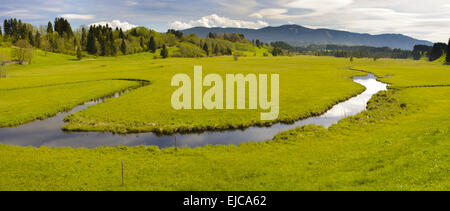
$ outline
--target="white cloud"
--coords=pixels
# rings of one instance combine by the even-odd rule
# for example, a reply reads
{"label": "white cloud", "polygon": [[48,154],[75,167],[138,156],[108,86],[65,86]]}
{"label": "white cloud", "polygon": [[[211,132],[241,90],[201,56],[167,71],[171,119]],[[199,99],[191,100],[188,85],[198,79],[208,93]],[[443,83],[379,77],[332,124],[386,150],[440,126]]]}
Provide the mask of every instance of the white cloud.
{"label": "white cloud", "polygon": [[87,14],[60,14],[62,15],[58,15],[60,16],[67,19],[72,20],[90,20],[95,18],[95,15]]}
{"label": "white cloud", "polygon": [[130,6],[134,6],[138,5],[138,2],[136,1],[129,0],[125,1],[126,4]]}
{"label": "white cloud", "polygon": [[193,26],[191,24],[178,21],[173,21],[175,22],[171,22],[170,25],[169,23],[170,27],[177,29],[183,29],[192,28]]}
{"label": "white cloud", "polygon": [[268,8],[260,10],[259,11],[250,15],[250,17],[252,17],[260,19],[264,18],[273,19],[282,19],[281,16],[285,16],[285,15],[288,11],[288,9],[282,8]]}
{"label": "white cloud", "polygon": [[253,13],[248,16],[250,17],[260,19],[262,19],[264,16],[262,14],[258,13]]}
{"label": "white cloud", "polygon": [[122,22],[118,20],[114,20],[110,22],[106,21],[100,22],[89,24],[89,26],[94,25],[99,25],[103,26],[107,25],[113,28],[117,28],[116,27],[123,29],[121,30],[128,30],[137,27],[137,25],[134,25],[127,22]]}
{"label": "white cloud", "polygon": [[41,15],[37,14],[32,11],[24,9],[10,9],[12,10],[4,11],[0,11],[0,17],[12,17],[21,18],[34,19],[41,18]]}
{"label": "white cloud", "polygon": [[226,17],[219,16],[216,14],[211,14],[213,15],[205,16],[197,20],[192,20],[188,22],[175,21],[170,23],[169,25],[174,28],[181,29],[183,29],[192,27],[196,26],[211,27],[226,27],[247,28],[251,28],[255,29],[257,28],[261,28],[269,25],[268,23],[260,20],[256,21],[251,21],[237,20]]}
{"label": "white cloud", "polygon": [[62,9],[60,8],[54,8],[40,7],[41,8],[37,8],[44,11],[53,12],[62,12]]}
{"label": "white cloud", "polygon": [[335,10],[349,5],[353,3],[353,0],[301,0],[295,0],[283,5],[290,8],[294,8],[309,9],[313,10],[314,12],[306,15],[318,15],[330,12]]}
{"label": "white cloud", "polygon": [[268,9],[259,10],[261,11],[257,12],[264,16],[269,16],[274,15],[283,14],[288,12],[288,10],[283,8],[266,8]]}
{"label": "white cloud", "polygon": [[14,15],[28,13],[29,11],[27,10],[19,9],[17,10],[13,10],[5,11],[0,14],[3,16]]}

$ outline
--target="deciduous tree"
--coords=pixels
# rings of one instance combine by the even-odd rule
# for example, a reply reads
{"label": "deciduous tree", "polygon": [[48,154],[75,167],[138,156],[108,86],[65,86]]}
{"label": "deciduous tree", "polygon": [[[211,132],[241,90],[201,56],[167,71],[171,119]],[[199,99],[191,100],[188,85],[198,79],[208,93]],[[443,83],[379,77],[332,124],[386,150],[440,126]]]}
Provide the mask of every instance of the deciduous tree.
{"label": "deciduous tree", "polygon": [[33,56],[33,50],[31,45],[25,40],[18,40],[15,46],[13,46],[11,53],[12,54],[11,57],[12,59],[17,61],[21,64],[24,64],[26,60],[26,62],[31,63]]}
{"label": "deciduous tree", "polygon": [[82,59],[82,53],[81,48],[79,45],[77,48],[77,59],[80,60]]}

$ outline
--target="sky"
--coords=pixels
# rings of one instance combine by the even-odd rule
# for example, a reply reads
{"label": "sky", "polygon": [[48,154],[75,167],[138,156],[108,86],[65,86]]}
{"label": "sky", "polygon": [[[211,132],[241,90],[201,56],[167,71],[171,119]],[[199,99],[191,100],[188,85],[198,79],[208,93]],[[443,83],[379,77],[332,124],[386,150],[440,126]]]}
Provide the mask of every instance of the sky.
{"label": "sky", "polygon": [[75,29],[82,25],[97,24],[107,24],[127,29],[137,26],[144,26],[162,32],[170,28],[183,29],[196,26],[215,27],[231,27],[258,28],[288,24],[296,24],[312,28],[326,28],[372,34],[397,33],[435,42],[446,42],[450,36],[450,0],[313,0],[1,0],[0,7],[0,19],[11,18],[18,18],[37,27],[41,25],[46,25],[49,20],[53,21],[55,17],[66,17]]}

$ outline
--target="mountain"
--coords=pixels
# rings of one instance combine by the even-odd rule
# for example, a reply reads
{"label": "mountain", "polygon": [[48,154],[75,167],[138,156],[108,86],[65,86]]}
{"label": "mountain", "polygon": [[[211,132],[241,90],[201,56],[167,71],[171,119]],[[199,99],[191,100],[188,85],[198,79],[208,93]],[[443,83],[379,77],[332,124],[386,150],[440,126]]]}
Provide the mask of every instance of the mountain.
{"label": "mountain", "polygon": [[221,33],[239,33],[244,34],[247,39],[252,40],[258,39],[264,42],[268,43],[276,41],[283,41],[295,46],[303,46],[311,44],[327,44],[350,45],[361,45],[379,47],[401,48],[400,49],[412,50],[414,46],[418,44],[425,45],[434,45],[431,42],[423,40],[419,40],[400,34],[384,34],[376,35],[356,33],[351,32],[327,29],[312,29],[297,25],[284,25],[277,27],[267,27],[259,29],[233,28],[217,28],[195,27],[181,31],[185,34],[196,34],[201,37],[206,37],[209,32],[220,34]]}

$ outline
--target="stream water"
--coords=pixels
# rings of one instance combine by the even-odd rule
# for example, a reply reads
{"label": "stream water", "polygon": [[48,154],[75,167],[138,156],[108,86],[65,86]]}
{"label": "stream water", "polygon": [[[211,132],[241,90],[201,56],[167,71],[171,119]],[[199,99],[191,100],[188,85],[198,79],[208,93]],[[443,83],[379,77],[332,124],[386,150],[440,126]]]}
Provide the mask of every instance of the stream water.
{"label": "stream water", "polygon": [[353,77],[354,82],[358,83],[366,87],[365,91],[357,96],[336,105],[321,116],[313,117],[298,121],[293,124],[275,124],[269,127],[253,127],[243,130],[217,131],[207,132],[199,134],[176,134],[168,136],[158,136],[152,133],[147,133],[119,135],[108,132],[65,132],[60,129],[64,124],[63,119],[69,115],[88,108],[93,105],[100,103],[109,98],[118,97],[127,92],[121,92],[109,97],[85,103],[84,105],[78,106],[68,112],[60,113],[53,117],[40,121],[36,121],[16,127],[6,128],[0,128],[0,143],[11,145],[27,146],[74,147],[80,147],[93,148],[103,146],[114,146],[123,145],[127,146],[150,145],[155,145],[162,148],[174,146],[176,144],[178,146],[196,147],[208,145],[228,145],[232,144],[236,145],[243,142],[257,142],[272,139],[277,133],[300,126],[310,124],[321,125],[327,128],[336,123],[343,118],[355,115],[365,110],[368,102],[374,94],[387,89],[387,84],[382,83],[377,81],[375,75],[369,74],[365,77]]}

